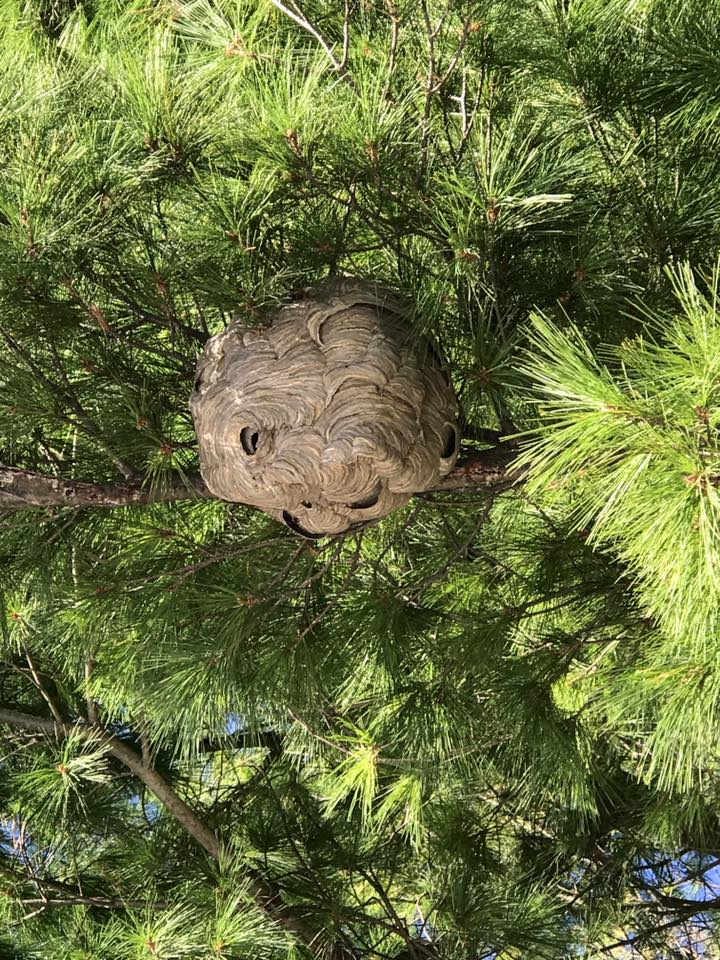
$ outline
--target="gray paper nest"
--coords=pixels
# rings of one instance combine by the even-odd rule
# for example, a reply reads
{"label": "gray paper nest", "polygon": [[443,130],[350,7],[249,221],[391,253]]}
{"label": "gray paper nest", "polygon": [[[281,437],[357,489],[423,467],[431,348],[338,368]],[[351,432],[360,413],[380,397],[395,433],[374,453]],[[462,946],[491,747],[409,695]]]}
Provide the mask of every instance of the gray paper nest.
{"label": "gray paper nest", "polygon": [[431,343],[411,330],[407,305],[397,293],[369,282],[345,277],[328,279],[277,309],[267,326],[250,328],[237,320],[207,342],[199,362],[195,390],[189,402],[199,442],[201,473],[210,491],[219,498],[254,505],[305,536],[335,535],[383,517],[407,502],[413,494],[433,487],[455,464],[458,445],[458,407],[454,391]]}

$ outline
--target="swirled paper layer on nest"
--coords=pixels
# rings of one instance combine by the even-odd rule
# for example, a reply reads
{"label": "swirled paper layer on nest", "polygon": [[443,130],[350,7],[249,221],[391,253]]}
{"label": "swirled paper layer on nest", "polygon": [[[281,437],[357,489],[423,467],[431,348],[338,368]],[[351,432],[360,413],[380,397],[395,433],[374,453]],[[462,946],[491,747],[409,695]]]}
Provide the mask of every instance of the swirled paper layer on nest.
{"label": "swirled paper layer on nest", "polygon": [[207,343],[199,363],[196,387],[190,401],[199,443],[202,478],[217,497],[255,506],[308,535],[336,534],[384,516],[406,503],[412,494],[429,488],[452,469],[457,455],[457,403],[452,386],[429,341],[413,332],[403,299],[386,288],[351,278],[335,278],[305,291],[302,296],[277,309],[268,326],[250,329],[237,320]]}

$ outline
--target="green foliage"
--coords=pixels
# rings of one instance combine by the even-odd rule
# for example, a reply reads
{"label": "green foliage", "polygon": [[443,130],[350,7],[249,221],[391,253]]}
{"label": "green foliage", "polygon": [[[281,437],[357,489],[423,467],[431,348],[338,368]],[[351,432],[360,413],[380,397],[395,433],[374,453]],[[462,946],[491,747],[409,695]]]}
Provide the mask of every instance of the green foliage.
{"label": "green foliage", "polygon": [[609,696],[611,710],[636,717],[639,702],[652,710],[655,729],[645,748],[648,773],[658,773],[663,788],[686,787],[714,760],[705,747],[707,724],[713,725],[718,694],[712,649],[719,632],[720,595],[718,573],[720,568],[718,406],[720,359],[720,324],[717,312],[718,274],[712,276],[707,294],[698,287],[688,264],[671,274],[681,313],[668,318],[652,316],[645,332],[604,351],[603,361],[595,358],[576,329],[565,334],[538,315],[527,369],[538,390],[544,421],[555,426],[551,432],[539,427],[540,437],[526,450],[525,461],[533,469],[529,490],[554,491],[563,499],[571,487],[577,529],[587,529],[588,541],[610,548],[626,563],[637,596],[650,621],[663,632],[629,671],[626,666]]}
{"label": "green foliage", "polygon": [[[349,0],[287,0],[0,0],[0,462],[21,470],[145,491],[152,503],[111,509],[47,508],[3,512],[0,542],[0,956],[21,960],[277,959],[548,960],[581,956],[716,956],[720,561],[720,317],[720,180],[717,0]],[[200,345],[235,315],[252,324],[289,291],[337,271],[376,279],[403,291],[447,364],[467,419],[465,456],[479,455],[494,430],[515,434],[522,449],[514,485],[423,494],[375,528],[311,544],[247,507],[192,496],[197,459],[188,401]],[[163,491],[186,482],[188,498],[163,503]]]}

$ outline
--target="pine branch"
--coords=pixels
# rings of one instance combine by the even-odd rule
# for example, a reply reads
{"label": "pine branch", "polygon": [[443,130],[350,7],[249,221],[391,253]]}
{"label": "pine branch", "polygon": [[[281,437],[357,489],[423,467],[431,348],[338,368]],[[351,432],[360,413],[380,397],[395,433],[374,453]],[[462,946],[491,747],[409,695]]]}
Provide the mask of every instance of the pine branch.
{"label": "pine branch", "polygon": [[[631,936],[616,941],[596,949],[596,955],[605,954],[611,954],[622,947],[632,947],[638,950],[638,945],[658,934],[672,929],[700,914],[705,912],[708,908],[707,902],[701,901],[695,901],[684,915],[676,916],[671,919],[635,933]],[[710,904],[711,908],[717,904]]]}
{"label": "pine branch", "polygon": [[59,704],[45,685],[32,657],[31,653],[27,645],[24,645],[25,658],[27,662],[34,683],[37,688],[46,702],[56,722],[62,724],[63,722],[62,712]]}
{"label": "pine branch", "polygon": [[[26,906],[39,906],[44,907],[84,905],[93,906],[105,909],[145,909],[162,910],[167,908],[167,902],[162,900],[149,900],[127,899],[120,896],[105,896],[83,895],[71,884],[57,880],[36,876],[30,873],[23,873],[0,863],[0,873],[14,882],[32,884],[39,889],[41,896],[36,898],[18,898],[18,902]],[[64,896],[49,898],[44,895],[45,888]]]}
{"label": "pine branch", "polygon": [[11,511],[33,508],[64,507],[82,508],[87,507],[114,507],[129,506],[186,499],[207,498],[210,494],[199,476],[190,476],[184,479],[176,478],[163,487],[155,489],[137,484],[116,484],[104,483],[96,484],[77,480],[61,479],[31,471],[0,465],[0,510]]}
{"label": "pine branch", "polygon": [[[201,332],[179,322],[153,313],[138,303],[130,289],[126,286],[111,282],[103,277],[103,282],[107,290],[134,315],[144,322],[156,326],[173,331],[178,331],[182,333],[189,339],[204,346],[206,338]],[[176,354],[178,358],[185,359],[182,354]]]}
{"label": "pine branch", "polygon": [[[158,490],[136,484],[93,483],[59,478],[0,464],[0,511],[13,511],[34,508],[71,507],[75,508],[136,506],[152,503],[213,497],[198,474],[183,478],[178,477]],[[508,442],[477,453],[459,462],[453,471],[428,492],[446,492],[490,487],[504,489],[521,481],[521,474],[512,470],[511,466],[518,453],[517,448]]]}
{"label": "pine branch", "polygon": [[455,491],[491,487],[496,490],[506,489],[523,481],[523,474],[512,466],[519,453],[518,448],[512,443],[505,442],[483,451],[458,462],[454,470],[429,492]]}
{"label": "pine branch", "polygon": [[65,415],[65,419],[91,438],[108,457],[127,480],[133,480],[138,474],[136,468],[120,457],[106,441],[98,427],[89,417],[77,398],[71,384],[63,370],[61,375],[67,386],[59,386],[45,374],[29,353],[6,331],[0,327],[0,333],[11,351],[21,360],[36,379],[65,406],[69,406],[74,416]]}
{"label": "pine branch", "polygon": [[[168,812],[198,844],[216,861],[221,858],[221,844],[215,833],[178,795],[167,781],[153,768],[145,764],[142,757],[128,744],[100,727],[79,723],[62,723],[18,711],[0,707],[0,723],[19,729],[48,734],[62,739],[73,735],[104,746],[108,754],[118,760],[145,785],[152,794],[164,805]],[[260,909],[293,937],[310,948],[317,939],[317,932],[309,929],[303,920],[297,917],[280,901],[279,892],[272,884],[257,875],[251,875],[247,891]],[[333,946],[326,955],[327,960],[345,960],[347,952],[340,946]]]}
{"label": "pine branch", "polygon": [[97,743],[99,739],[109,754],[117,759],[142,781],[166,807],[171,814],[201,846],[215,859],[219,858],[220,846],[216,836],[197,816],[193,810],[175,793],[170,785],[152,768],[145,766],[141,756],[121,740],[100,728],[78,723],[63,723],[0,707],[0,723],[29,731],[45,733],[63,738],[74,735]]}

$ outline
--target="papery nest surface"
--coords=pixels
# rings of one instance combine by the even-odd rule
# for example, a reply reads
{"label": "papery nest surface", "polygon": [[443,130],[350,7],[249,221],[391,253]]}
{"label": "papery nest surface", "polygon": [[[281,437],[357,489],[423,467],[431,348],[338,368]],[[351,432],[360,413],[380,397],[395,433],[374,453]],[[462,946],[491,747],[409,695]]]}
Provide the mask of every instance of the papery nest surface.
{"label": "papery nest surface", "polygon": [[458,405],[452,384],[431,342],[412,328],[408,305],[397,293],[378,284],[340,276],[308,288],[268,316],[267,325],[252,327],[237,319],[207,342],[198,365],[196,384],[190,402],[199,444],[201,471],[209,490],[218,497],[255,506],[307,536],[335,535],[384,517],[407,502],[414,493],[429,489],[456,464],[458,445]]}

